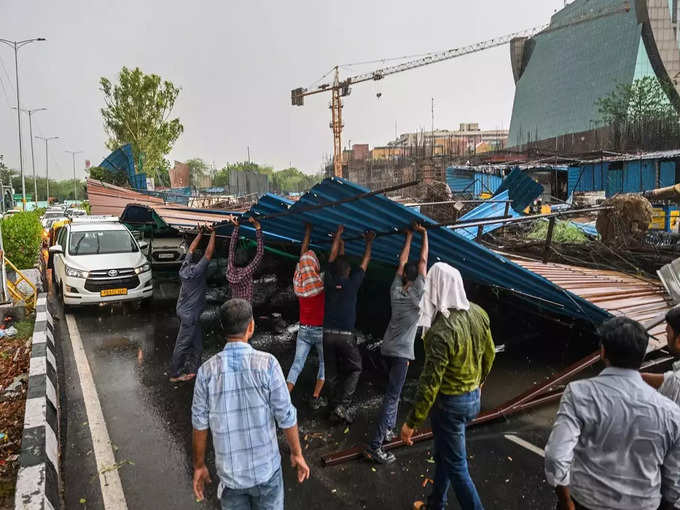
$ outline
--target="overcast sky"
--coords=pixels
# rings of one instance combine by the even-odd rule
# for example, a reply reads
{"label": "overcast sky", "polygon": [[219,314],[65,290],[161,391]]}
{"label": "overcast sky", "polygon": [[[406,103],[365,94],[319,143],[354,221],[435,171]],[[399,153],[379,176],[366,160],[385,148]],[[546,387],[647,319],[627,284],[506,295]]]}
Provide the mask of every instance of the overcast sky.
{"label": "overcast sky", "polygon": [[[64,150],[83,150],[77,158],[78,176],[82,178],[85,158],[97,164],[108,154],[100,112],[103,101],[98,79],[104,75],[113,80],[122,66],[139,67],[146,73],[155,73],[182,88],[174,110],[185,129],[168,158],[182,160],[199,156],[219,168],[228,162],[246,160],[249,145],[252,160],[282,168],[292,165],[309,172],[316,172],[333,147],[327,94],[308,97],[303,107],[290,106],[290,89],[314,83],[335,65],[417,54],[462,46],[549,22],[550,15],[564,4],[563,0],[500,0],[421,2],[398,0],[368,2],[364,0],[320,1],[116,0],[0,0],[0,38],[18,40],[42,36],[48,40],[21,48],[19,63],[22,108],[49,108],[34,115],[34,135],[61,137],[50,145],[50,175],[58,179],[72,176],[71,156]],[[508,128],[514,92],[508,45],[387,78],[382,81],[356,85],[345,100],[343,142],[383,145],[399,133],[431,128],[431,97],[435,107],[435,129],[455,129],[460,122],[479,122],[483,129]],[[0,44],[0,120],[0,151],[9,167],[18,168],[17,118],[11,107],[16,104],[13,50]],[[24,116],[24,168],[31,173],[28,121]],[[44,175],[44,142],[35,141],[36,171]],[[345,76],[378,68],[380,64],[342,68]]]}

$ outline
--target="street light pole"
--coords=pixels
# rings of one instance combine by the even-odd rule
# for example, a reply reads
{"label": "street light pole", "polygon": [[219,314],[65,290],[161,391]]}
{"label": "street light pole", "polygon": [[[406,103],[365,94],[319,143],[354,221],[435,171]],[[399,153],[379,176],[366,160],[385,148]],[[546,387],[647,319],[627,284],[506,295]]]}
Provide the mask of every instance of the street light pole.
{"label": "street light pole", "polygon": [[22,188],[22,199],[23,209],[25,210],[26,199],[25,196],[25,184],[23,166],[22,141],[21,130],[21,121],[20,92],[18,70],[18,50],[22,47],[33,42],[41,41],[45,41],[45,38],[36,38],[20,41],[12,41],[4,39],[0,39],[0,42],[14,48],[15,64],[16,89],[17,103],[18,135],[19,143],[19,154]]}
{"label": "street light pole", "polygon": [[74,189],[74,198],[77,202],[77,185],[76,174],[75,159],[75,155],[83,152],[82,150],[80,151],[76,151],[66,150],[65,152],[71,153],[72,154],[73,162],[73,167]]}
{"label": "street light pole", "polygon": [[52,140],[59,139],[59,136],[47,137],[36,136],[35,138],[41,139],[45,141],[45,159],[46,181],[46,201],[49,208],[49,172],[48,167],[49,169],[48,160],[48,142]]}
{"label": "street light pole", "polygon": [[[34,199],[36,210],[38,206],[37,182],[36,178],[35,165],[34,150],[32,130],[32,114],[36,112],[43,111],[47,110],[47,108],[38,108],[34,109],[22,109],[22,111],[28,113],[29,119],[29,129],[31,144],[31,149],[32,167],[34,183]],[[15,106],[11,108],[16,108]]]}

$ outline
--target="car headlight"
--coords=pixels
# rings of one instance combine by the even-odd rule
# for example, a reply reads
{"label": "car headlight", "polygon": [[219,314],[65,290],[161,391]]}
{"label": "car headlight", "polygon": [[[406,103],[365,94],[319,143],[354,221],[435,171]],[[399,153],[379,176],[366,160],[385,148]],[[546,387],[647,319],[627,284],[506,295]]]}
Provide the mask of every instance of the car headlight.
{"label": "car headlight", "polygon": [[68,277],[80,278],[87,279],[89,275],[89,271],[84,271],[67,266],[65,266],[65,272]]}
{"label": "car headlight", "polygon": [[149,263],[146,263],[142,265],[135,268],[135,273],[138,274],[146,272],[151,270],[151,267]]}

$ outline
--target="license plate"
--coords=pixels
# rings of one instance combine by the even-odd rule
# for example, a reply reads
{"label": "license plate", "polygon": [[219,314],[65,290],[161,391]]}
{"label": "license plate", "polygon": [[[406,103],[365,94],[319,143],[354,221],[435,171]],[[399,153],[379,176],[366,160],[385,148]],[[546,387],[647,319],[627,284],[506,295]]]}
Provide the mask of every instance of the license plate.
{"label": "license plate", "polygon": [[100,292],[100,296],[103,297],[112,296],[123,295],[127,295],[127,289],[125,288],[118,288],[116,289],[109,289],[101,290]]}
{"label": "license plate", "polygon": [[166,259],[172,259],[176,256],[174,254],[170,253],[161,253],[157,255],[157,256],[159,260]]}

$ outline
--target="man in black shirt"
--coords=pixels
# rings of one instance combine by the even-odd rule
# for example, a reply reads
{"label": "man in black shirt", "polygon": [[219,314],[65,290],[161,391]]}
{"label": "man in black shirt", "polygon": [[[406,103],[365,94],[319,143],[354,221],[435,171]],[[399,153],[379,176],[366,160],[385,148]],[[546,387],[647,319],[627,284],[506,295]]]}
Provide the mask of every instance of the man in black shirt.
{"label": "man in black shirt", "polygon": [[[349,422],[353,421],[348,406],[355,391],[362,369],[361,357],[353,331],[356,320],[357,295],[370,260],[372,242],[375,237],[375,232],[367,232],[364,236],[366,243],[365,251],[360,266],[353,270],[344,255],[344,246],[342,240],[343,226],[339,225],[334,238],[329,259],[330,268],[325,281],[326,292],[323,342],[326,382],[331,391],[331,400],[335,405],[333,416]],[[339,364],[343,367],[346,374],[341,386],[339,382]]]}

